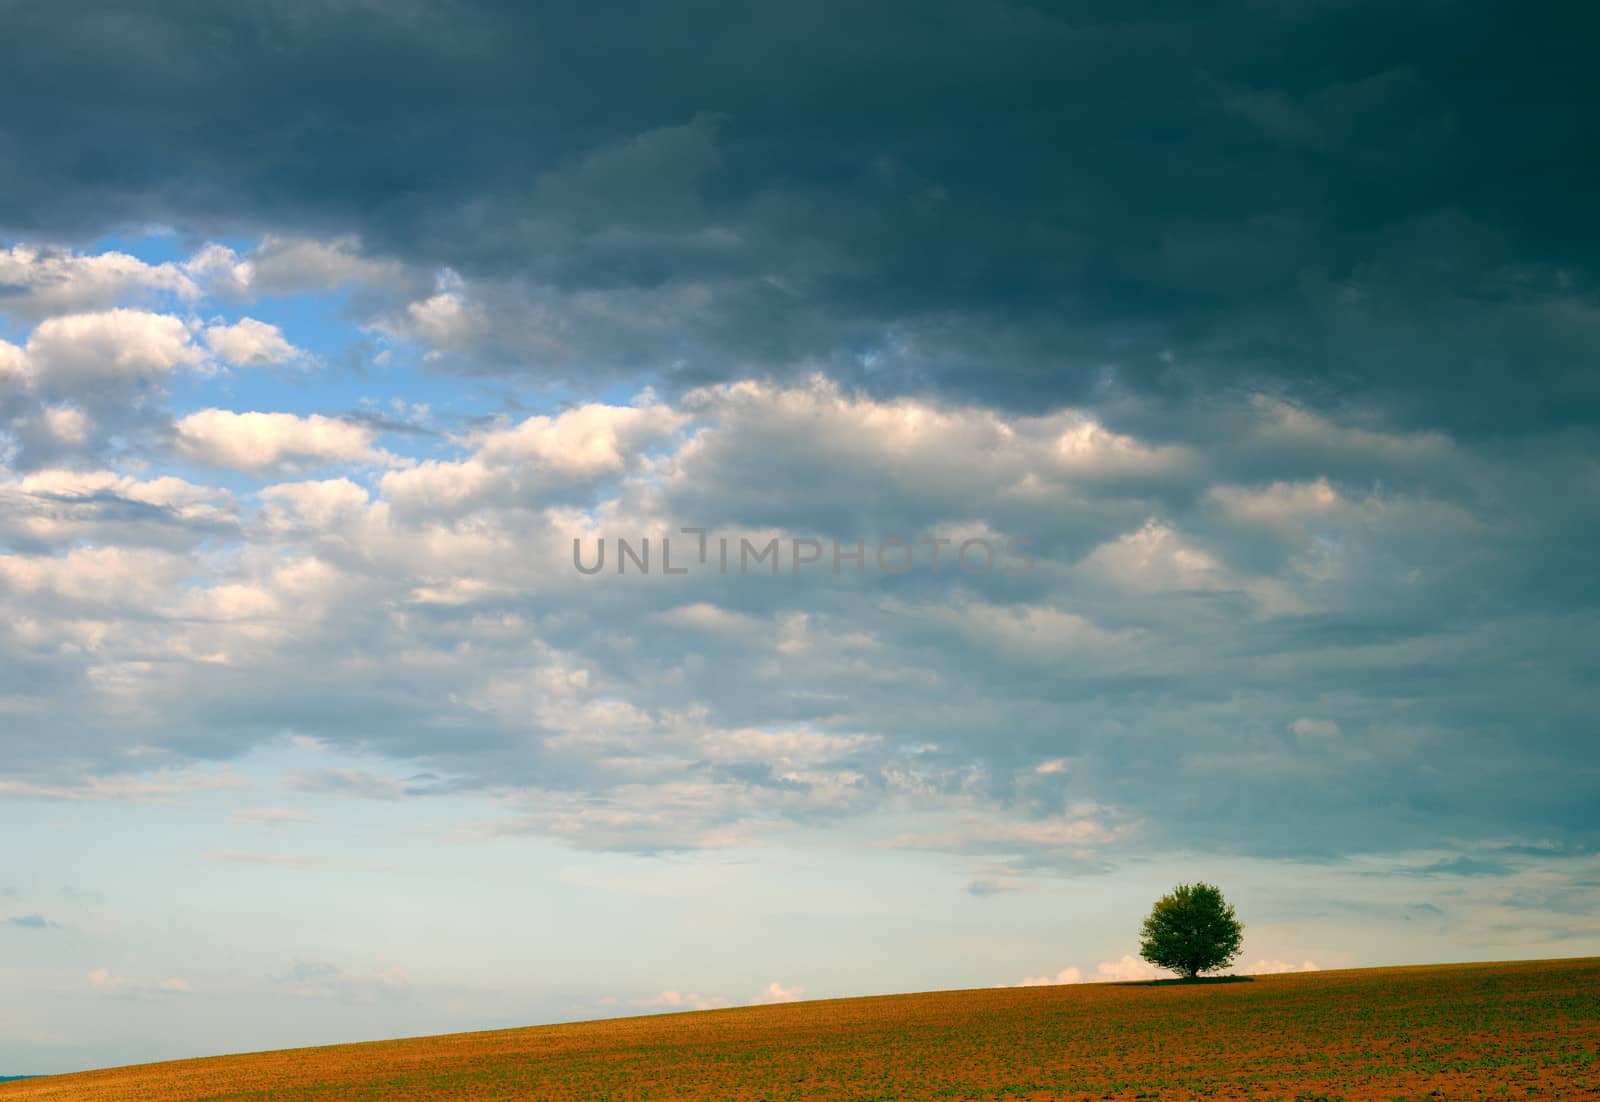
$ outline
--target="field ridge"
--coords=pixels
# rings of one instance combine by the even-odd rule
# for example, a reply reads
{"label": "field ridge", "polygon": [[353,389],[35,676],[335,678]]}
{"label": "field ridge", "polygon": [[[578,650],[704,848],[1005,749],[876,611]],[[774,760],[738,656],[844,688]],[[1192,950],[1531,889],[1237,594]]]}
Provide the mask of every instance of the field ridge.
{"label": "field ridge", "polygon": [[1572,959],[1423,965],[1268,975],[1231,983],[1114,983],[893,994],[675,1013],[188,1059],[0,1083],[0,1101],[82,1099],[99,1102],[222,1102],[226,1100],[529,1099],[1179,1099],[1209,1097],[1294,1099],[1600,1098],[1600,957]]}

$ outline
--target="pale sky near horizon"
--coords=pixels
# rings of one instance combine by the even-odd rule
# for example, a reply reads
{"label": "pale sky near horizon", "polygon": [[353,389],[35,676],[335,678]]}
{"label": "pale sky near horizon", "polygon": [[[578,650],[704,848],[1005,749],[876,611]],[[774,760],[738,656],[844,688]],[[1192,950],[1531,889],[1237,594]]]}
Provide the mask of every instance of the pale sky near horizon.
{"label": "pale sky near horizon", "polygon": [[[1146,976],[1135,933],[1152,900],[1181,880],[1216,881],[1240,909],[1249,972],[1600,953],[1595,739],[1600,301],[1580,102],[1576,28],[1467,4],[1449,20],[1357,4],[1275,13],[972,4],[932,10],[713,7],[673,18],[651,8],[603,29],[564,6],[81,6],[76,18],[0,4],[0,944],[0,1076],[286,1046],[800,998]],[[651,569],[618,571],[617,540],[652,543]],[[779,552],[739,571],[739,545]]]}

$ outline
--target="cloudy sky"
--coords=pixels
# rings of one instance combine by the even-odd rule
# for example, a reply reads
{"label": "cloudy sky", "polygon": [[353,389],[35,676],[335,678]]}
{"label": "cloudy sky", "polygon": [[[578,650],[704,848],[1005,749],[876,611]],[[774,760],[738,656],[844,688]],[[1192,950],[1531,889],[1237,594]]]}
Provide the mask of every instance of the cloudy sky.
{"label": "cloudy sky", "polygon": [[[1182,878],[1220,882],[1248,924],[1243,967],[1259,970],[1600,952],[1595,535],[1600,534],[1600,212],[1594,77],[1584,27],[1502,5],[1287,4],[863,5],[507,5],[278,0],[272,3],[0,5],[0,1074],[751,1001],[1140,975],[1135,928],[1152,898]],[[618,571],[617,540],[653,545],[652,569]]]}

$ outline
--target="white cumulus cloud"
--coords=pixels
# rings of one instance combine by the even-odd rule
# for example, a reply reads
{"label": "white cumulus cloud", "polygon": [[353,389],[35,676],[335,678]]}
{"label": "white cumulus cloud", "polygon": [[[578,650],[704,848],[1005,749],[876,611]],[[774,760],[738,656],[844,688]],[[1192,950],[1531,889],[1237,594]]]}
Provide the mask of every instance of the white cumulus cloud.
{"label": "white cumulus cloud", "polygon": [[229,325],[219,323],[208,326],[203,335],[207,347],[225,362],[239,366],[256,366],[289,363],[303,357],[304,353],[285,339],[280,329],[276,326],[248,317]]}
{"label": "white cumulus cloud", "polygon": [[35,379],[46,388],[64,390],[112,381],[160,378],[178,367],[199,365],[205,355],[193,342],[188,327],[178,317],[119,307],[109,311],[52,317],[38,324],[26,344],[27,363]]}
{"label": "white cumulus cloud", "polygon": [[332,462],[388,464],[395,458],[372,445],[376,433],[370,426],[318,414],[300,415],[276,412],[241,412],[212,408],[191,414],[176,422],[177,449],[186,458],[213,466],[245,471],[262,471],[281,465],[309,465]]}

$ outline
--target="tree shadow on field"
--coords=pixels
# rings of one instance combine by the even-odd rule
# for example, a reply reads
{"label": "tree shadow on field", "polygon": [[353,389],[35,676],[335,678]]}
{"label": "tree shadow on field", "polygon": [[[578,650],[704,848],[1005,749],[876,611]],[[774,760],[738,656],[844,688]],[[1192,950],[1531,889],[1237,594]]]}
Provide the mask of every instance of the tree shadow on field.
{"label": "tree shadow on field", "polygon": [[1254,982],[1254,977],[1248,976],[1226,975],[1227,976],[1161,979],[1141,981],[1128,981],[1126,985],[1131,986],[1194,986]]}

